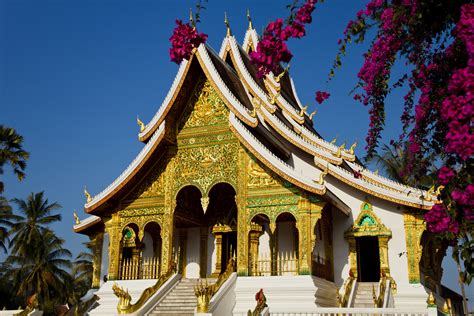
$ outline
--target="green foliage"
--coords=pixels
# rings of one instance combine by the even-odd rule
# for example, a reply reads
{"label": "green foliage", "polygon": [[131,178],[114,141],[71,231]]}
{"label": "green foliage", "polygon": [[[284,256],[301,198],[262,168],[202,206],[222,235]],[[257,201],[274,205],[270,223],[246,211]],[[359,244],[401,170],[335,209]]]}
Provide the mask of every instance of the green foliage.
{"label": "green foliage", "polygon": [[[16,133],[15,129],[7,127],[0,125],[0,175],[4,174],[4,165],[9,164],[13,169],[14,173],[20,181],[25,177],[24,171],[26,167],[26,161],[29,157],[29,153],[22,149],[23,137]],[[2,193],[4,189],[4,184],[0,180],[0,193]]]}

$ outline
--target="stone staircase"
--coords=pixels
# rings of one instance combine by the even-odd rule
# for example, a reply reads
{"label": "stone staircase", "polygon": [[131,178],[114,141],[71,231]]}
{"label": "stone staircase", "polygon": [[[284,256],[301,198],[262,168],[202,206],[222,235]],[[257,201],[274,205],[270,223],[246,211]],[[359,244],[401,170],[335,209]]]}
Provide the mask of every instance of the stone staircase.
{"label": "stone staircase", "polygon": [[178,315],[187,316],[194,316],[194,310],[197,305],[197,301],[194,292],[194,288],[198,281],[198,279],[187,279],[183,278],[166,296],[148,315],[152,315],[167,316],[165,315],[174,316]]}
{"label": "stone staircase", "polygon": [[357,287],[354,300],[353,307],[367,307],[372,308],[374,307],[373,294],[373,288],[375,289],[375,293],[377,293],[379,284],[378,282],[357,282]]}
{"label": "stone staircase", "polygon": [[276,313],[294,309],[303,312],[310,313],[316,307],[333,307],[337,306],[336,291],[336,287],[334,283],[326,280],[308,275],[298,275],[296,276],[276,276],[246,277],[238,277],[236,282],[235,293],[235,305],[233,309],[233,315],[246,315],[249,309],[253,310],[256,304],[255,299],[255,294],[262,288],[272,312]]}

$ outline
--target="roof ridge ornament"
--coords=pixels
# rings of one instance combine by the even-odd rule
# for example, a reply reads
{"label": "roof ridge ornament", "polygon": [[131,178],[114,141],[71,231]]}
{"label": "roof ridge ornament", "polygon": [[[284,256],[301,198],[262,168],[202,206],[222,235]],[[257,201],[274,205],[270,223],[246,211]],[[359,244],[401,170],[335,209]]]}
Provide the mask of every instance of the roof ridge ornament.
{"label": "roof ridge ornament", "polygon": [[251,18],[249,9],[247,9],[247,18],[249,23],[248,26],[248,30],[252,30],[253,29],[253,25],[252,20]]}
{"label": "roof ridge ornament", "polygon": [[357,141],[355,142],[351,145],[351,146],[349,150],[349,153],[352,155],[354,155],[354,151],[357,145]]}
{"label": "roof ridge ornament", "polygon": [[335,145],[335,144],[337,140],[338,136],[336,136],[330,143],[330,144]]}
{"label": "roof ridge ornament", "polygon": [[140,133],[142,133],[145,129],[145,124],[140,120],[138,114],[137,116],[137,124],[139,125],[140,129]]}
{"label": "roof ridge ornament", "polygon": [[75,221],[75,225],[79,225],[80,224],[80,220],[76,212],[76,210],[73,210],[73,214]]}
{"label": "roof ridge ornament", "polygon": [[190,23],[194,30],[195,28],[196,30],[196,23],[194,19],[193,14],[192,8],[190,8],[189,19]]}
{"label": "roof ridge ornament", "polygon": [[322,172],[321,170],[320,176],[319,176],[318,180],[312,180],[315,182],[320,185],[323,185],[325,176],[328,174],[328,170],[329,168],[328,163]]}
{"label": "roof ridge ornament", "polygon": [[87,190],[86,186],[84,186],[84,194],[86,198],[86,202],[88,203],[92,201],[92,197],[91,196]]}
{"label": "roof ridge ornament", "polygon": [[226,26],[227,30],[226,37],[228,37],[232,36],[232,31],[231,33],[230,25],[228,19],[227,14],[228,13],[224,12],[224,22]]}
{"label": "roof ridge ornament", "polygon": [[290,68],[290,64],[288,64],[284,69],[278,76],[274,76],[274,79],[276,83],[280,83],[281,78],[285,75],[284,74],[288,72]]}
{"label": "roof ridge ornament", "polygon": [[305,115],[307,109],[308,109],[309,104],[307,104],[300,110],[299,115],[300,116],[304,116],[304,113]]}
{"label": "roof ridge ornament", "polygon": [[345,147],[346,143],[345,142],[340,146],[339,146],[337,151],[335,155],[336,155],[337,158],[341,158],[342,154],[342,151]]}
{"label": "roof ridge ornament", "polygon": [[309,116],[309,118],[312,122],[312,120],[314,116],[317,112],[317,110],[314,110]]}

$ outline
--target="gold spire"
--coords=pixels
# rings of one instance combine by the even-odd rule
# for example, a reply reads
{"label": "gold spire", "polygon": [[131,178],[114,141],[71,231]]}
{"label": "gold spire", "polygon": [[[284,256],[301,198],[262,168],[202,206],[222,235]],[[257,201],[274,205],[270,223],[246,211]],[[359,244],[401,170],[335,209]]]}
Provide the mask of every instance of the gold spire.
{"label": "gold spire", "polygon": [[84,190],[84,194],[86,198],[86,202],[88,203],[92,201],[92,198],[88,191],[87,190],[85,185]]}
{"label": "gold spire", "polygon": [[137,124],[139,125],[140,129],[140,133],[144,131],[145,129],[145,124],[140,120],[138,114],[137,116]]}
{"label": "gold spire", "polygon": [[190,8],[190,10],[189,19],[191,24],[194,29],[196,28],[196,24],[194,20],[192,8]]}
{"label": "gold spire", "polygon": [[357,142],[354,142],[351,146],[349,150],[349,153],[352,155],[354,155],[354,151],[357,145]]}
{"label": "gold spire", "polygon": [[73,214],[75,221],[75,225],[76,225],[80,224],[80,220],[76,212],[76,209],[75,211],[74,209]]}
{"label": "gold spire", "polygon": [[229,22],[228,19],[227,14],[225,11],[224,22],[226,26],[227,30],[226,36],[228,37],[232,36],[232,35]]}
{"label": "gold spire", "polygon": [[251,18],[249,9],[247,9],[247,18],[249,23],[248,26],[248,30],[252,30],[253,29],[253,25],[252,20]]}
{"label": "gold spire", "polygon": [[312,122],[313,117],[317,112],[317,110],[313,111],[309,116],[309,118]]}
{"label": "gold spire", "polygon": [[300,109],[299,116],[303,116],[306,111],[308,107],[308,105],[304,106],[301,110]]}

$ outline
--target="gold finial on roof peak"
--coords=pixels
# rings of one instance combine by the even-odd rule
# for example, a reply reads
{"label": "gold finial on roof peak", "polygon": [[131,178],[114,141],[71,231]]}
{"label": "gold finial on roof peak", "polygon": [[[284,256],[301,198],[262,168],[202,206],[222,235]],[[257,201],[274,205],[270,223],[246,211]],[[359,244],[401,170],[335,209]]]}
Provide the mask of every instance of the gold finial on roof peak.
{"label": "gold finial on roof peak", "polygon": [[193,28],[196,28],[196,24],[194,18],[192,8],[190,8],[190,12],[189,17],[190,22]]}
{"label": "gold finial on roof peak", "polygon": [[91,200],[92,202],[92,198],[91,196],[87,190],[86,186],[84,186],[84,194],[86,198],[86,202],[89,203]]}
{"label": "gold finial on roof peak", "polygon": [[77,225],[80,224],[80,220],[76,212],[76,209],[75,211],[74,209],[73,214],[75,220],[75,224]]}
{"label": "gold finial on roof peak", "polygon": [[251,18],[249,9],[247,9],[247,18],[249,23],[248,28],[248,30],[252,30],[253,29],[253,25],[252,20]]}
{"label": "gold finial on roof peak", "polygon": [[140,129],[140,133],[144,131],[145,129],[145,124],[140,120],[138,114],[137,116],[137,124],[139,125]]}
{"label": "gold finial on roof peak", "polygon": [[226,36],[228,37],[232,36],[232,35],[229,22],[228,19],[227,14],[228,13],[224,12],[224,22],[226,26],[227,30]]}

